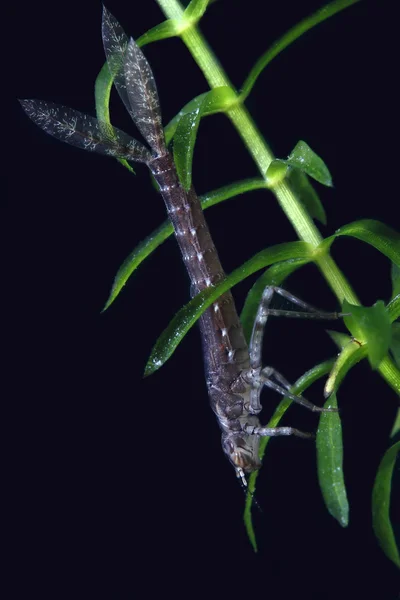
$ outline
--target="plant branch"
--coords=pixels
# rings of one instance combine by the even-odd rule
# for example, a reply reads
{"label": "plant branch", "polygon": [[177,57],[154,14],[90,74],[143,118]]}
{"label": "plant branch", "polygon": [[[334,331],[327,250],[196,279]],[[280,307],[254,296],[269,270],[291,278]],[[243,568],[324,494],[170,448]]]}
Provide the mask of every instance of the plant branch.
{"label": "plant branch", "polygon": [[[185,27],[184,8],[178,0],[156,0],[166,17],[170,19],[182,20],[183,25],[180,31],[180,36],[198,65],[211,88],[223,86],[229,86],[235,95],[236,99],[226,112],[253,158],[262,176],[266,179],[266,172],[274,157],[273,153],[257,128],[248,111],[241,101],[240,96],[232,85],[228,77],[195,23],[188,21]],[[305,207],[287,181],[283,180],[271,188],[282,209],[291,223],[300,239],[309,243],[316,248],[316,262],[321,272],[341,304],[345,298],[350,303],[356,305],[360,304],[355,292],[328,252],[318,251],[318,246],[322,241],[322,237]],[[393,389],[393,370],[383,360],[381,365],[378,369],[383,377]]]}
{"label": "plant branch", "polygon": [[[187,28],[183,28],[180,35],[205,77],[211,88],[223,86],[228,86],[234,91],[237,101],[227,110],[227,114],[241,137],[246,147],[252,156],[261,174],[265,178],[267,169],[275,157],[264,139],[258,130],[245,106],[241,102],[228,77],[203,36],[195,24],[188,24]],[[303,204],[290,187],[286,180],[278,183],[272,190],[284,212],[292,224],[299,238],[317,247],[322,242],[322,237]],[[332,259],[325,254],[320,256],[317,262],[319,267],[330,286],[341,303],[346,298],[351,304],[360,304],[355,293]],[[178,19],[183,19],[184,9],[178,0],[156,0],[167,18]]]}

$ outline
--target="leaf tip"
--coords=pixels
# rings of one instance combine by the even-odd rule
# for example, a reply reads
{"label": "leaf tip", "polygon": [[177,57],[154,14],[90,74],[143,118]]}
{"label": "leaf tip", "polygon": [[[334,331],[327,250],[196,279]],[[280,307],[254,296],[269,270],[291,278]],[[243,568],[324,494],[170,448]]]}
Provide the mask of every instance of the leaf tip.
{"label": "leaf tip", "polygon": [[102,314],[107,311],[107,310],[111,305],[114,301],[116,297],[113,293],[114,290],[112,290],[108,298],[101,311],[100,310],[100,314]]}
{"label": "leaf tip", "polygon": [[100,313],[101,314],[105,313],[109,307],[111,303],[109,300],[108,300],[101,310]]}
{"label": "leaf tip", "polygon": [[162,360],[151,357],[150,357],[145,367],[144,373],[143,376],[145,378],[149,376],[159,369],[163,364]]}

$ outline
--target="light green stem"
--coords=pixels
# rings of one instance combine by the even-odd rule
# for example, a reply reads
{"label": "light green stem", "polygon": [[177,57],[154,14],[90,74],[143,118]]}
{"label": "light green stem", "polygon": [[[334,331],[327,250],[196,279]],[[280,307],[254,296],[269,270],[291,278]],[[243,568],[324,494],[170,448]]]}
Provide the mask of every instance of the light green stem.
{"label": "light green stem", "polygon": [[[227,114],[254,160],[261,174],[265,178],[266,172],[274,157],[273,153],[258,130],[245,106],[241,102],[228,77],[203,36],[195,24],[190,24],[180,35],[202,72],[211,88],[223,86],[228,86],[236,93],[237,101],[227,110]],[[272,190],[285,214],[293,226],[299,238],[317,247],[323,239],[321,235],[303,204],[289,185],[287,181],[283,180],[276,185]],[[316,256],[316,263],[331,288],[341,303],[345,299],[352,304],[360,304],[358,298],[343,274],[329,254],[323,253]],[[185,9],[178,0],[156,0],[166,17],[172,19],[181,19]],[[393,388],[393,371],[384,360],[379,369],[381,374]]]}
{"label": "light green stem", "polygon": [[[255,162],[261,174],[265,178],[266,171],[275,157],[258,130],[245,106],[238,100],[240,95],[236,94],[238,102],[227,110],[227,115],[234,125]],[[196,25],[192,25],[180,34],[182,38],[205,77],[210,87],[228,86],[235,91],[228,77],[203,36]],[[275,195],[281,207],[292,224],[299,238],[311,244],[316,247],[323,240],[312,219],[303,205],[286,181],[282,181],[272,190]],[[331,288],[341,303],[344,299],[353,304],[359,304],[359,300],[349,284],[334,262],[328,255],[321,255],[316,261],[319,267]],[[167,17],[178,20],[182,18],[184,9],[178,0],[156,0]]]}

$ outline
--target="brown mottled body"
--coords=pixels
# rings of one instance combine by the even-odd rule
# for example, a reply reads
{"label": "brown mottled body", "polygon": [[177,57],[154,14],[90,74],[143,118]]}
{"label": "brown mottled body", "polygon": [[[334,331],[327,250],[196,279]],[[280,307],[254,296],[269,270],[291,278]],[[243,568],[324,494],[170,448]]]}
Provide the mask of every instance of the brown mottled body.
{"label": "brown mottled body", "polygon": [[[260,426],[258,419],[249,412],[250,385],[243,379],[242,374],[250,368],[250,359],[247,345],[231,292],[225,292],[199,319],[204,357],[206,379],[211,406],[216,415],[222,431],[222,444],[225,452],[235,466],[249,472],[259,467],[258,452],[258,438],[245,433],[244,425]],[[151,160],[149,167],[160,188],[191,282],[191,296],[221,281],[225,275],[212,239],[198,198],[193,188],[186,192],[180,184],[172,157],[169,153]]]}

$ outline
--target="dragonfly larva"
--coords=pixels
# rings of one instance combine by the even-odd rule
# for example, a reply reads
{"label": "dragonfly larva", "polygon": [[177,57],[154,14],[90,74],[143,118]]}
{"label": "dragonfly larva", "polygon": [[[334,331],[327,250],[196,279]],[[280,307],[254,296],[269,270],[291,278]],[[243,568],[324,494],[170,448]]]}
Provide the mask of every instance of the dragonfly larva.
{"label": "dragonfly larva", "polygon": [[[28,116],[46,132],[61,140],[78,147],[109,156],[145,163],[153,174],[165,203],[190,279],[192,296],[222,280],[225,276],[199,201],[193,187],[187,191],[181,186],[173,159],[166,146],[156,85],[151,69],[144,55],[133,39],[129,40],[116,19],[104,8],[102,27],[103,42],[108,64],[116,88],[132,119],[146,141],[146,146],[115,127],[72,109],[44,101],[22,100],[21,104]],[[222,447],[242,483],[246,486],[246,475],[260,467],[258,453],[260,436],[294,435],[308,439],[312,435],[291,427],[263,427],[257,417],[261,410],[260,391],[266,386],[315,412],[323,410],[300,396],[295,396],[289,392],[290,385],[282,375],[271,367],[262,367],[261,354],[264,329],[268,316],[283,313],[269,308],[273,294],[278,293],[309,312],[310,316],[332,318],[336,314],[320,313],[281,288],[268,287],[264,292],[257,314],[249,347],[247,345],[231,292],[225,292],[199,319],[201,333],[207,386],[211,405],[222,431]]]}

